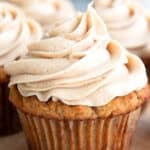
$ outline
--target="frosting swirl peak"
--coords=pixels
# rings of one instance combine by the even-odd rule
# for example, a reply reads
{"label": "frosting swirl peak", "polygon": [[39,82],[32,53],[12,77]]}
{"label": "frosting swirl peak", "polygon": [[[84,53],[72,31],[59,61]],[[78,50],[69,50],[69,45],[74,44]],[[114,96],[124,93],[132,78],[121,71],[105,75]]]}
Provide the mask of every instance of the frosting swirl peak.
{"label": "frosting swirl peak", "polygon": [[54,22],[60,19],[67,19],[74,16],[75,12],[74,8],[68,0],[9,0],[9,1],[14,3],[21,7],[28,15],[32,17],[38,21],[47,29],[49,25],[50,25]]}
{"label": "frosting swirl peak", "polygon": [[66,22],[60,24],[56,24],[49,32],[50,38],[44,39],[29,46],[29,52],[27,57],[9,64],[4,67],[11,76],[11,80],[9,86],[16,85],[21,94],[26,97],[36,95],[40,101],[45,102],[51,99],[54,101],[59,100],[68,105],[102,106],[108,103],[117,96],[122,96],[139,89],[146,85],[147,80],[144,65],[138,57],[131,54],[122,48],[118,42],[111,40],[107,32],[106,27],[102,20],[98,16],[96,12],[90,6],[86,13],[80,14],[75,18]]}
{"label": "frosting swirl peak", "polygon": [[0,50],[0,66],[4,65],[4,64],[13,60],[24,55],[27,51],[27,44],[30,42],[36,41],[40,39],[42,35],[41,28],[36,22],[31,19],[27,19],[20,9],[16,7],[7,3],[0,2]]}
{"label": "frosting swirl peak", "polygon": [[136,49],[138,51],[139,47],[141,52],[137,52],[140,55],[140,56],[145,54],[146,56],[147,52],[143,49],[144,47],[147,49],[149,41],[150,35],[150,15],[148,15],[140,5],[141,4],[132,0],[112,0],[114,1],[106,0],[95,0],[94,6],[96,9],[98,13],[104,20],[112,37],[117,40],[121,42],[125,47],[132,50],[132,49]]}

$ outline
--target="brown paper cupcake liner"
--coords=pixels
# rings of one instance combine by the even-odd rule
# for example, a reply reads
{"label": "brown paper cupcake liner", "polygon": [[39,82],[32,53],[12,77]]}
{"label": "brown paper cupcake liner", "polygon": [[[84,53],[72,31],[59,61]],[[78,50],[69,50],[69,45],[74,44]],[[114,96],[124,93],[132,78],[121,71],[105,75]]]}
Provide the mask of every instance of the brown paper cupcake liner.
{"label": "brown paper cupcake liner", "polygon": [[129,150],[130,148],[132,136],[134,132],[140,113],[140,107],[132,112],[122,115],[111,118],[86,120],[57,120],[49,119],[31,115],[18,110],[19,116],[26,136],[28,145],[30,150]]}
{"label": "brown paper cupcake liner", "polygon": [[16,111],[12,104],[10,103],[8,99],[9,95],[8,86],[7,88],[8,84],[6,83],[2,83],[4,84],[0,84],[0,136],[11,134],[15,133],[21,130],[21,128],[17,112]]}

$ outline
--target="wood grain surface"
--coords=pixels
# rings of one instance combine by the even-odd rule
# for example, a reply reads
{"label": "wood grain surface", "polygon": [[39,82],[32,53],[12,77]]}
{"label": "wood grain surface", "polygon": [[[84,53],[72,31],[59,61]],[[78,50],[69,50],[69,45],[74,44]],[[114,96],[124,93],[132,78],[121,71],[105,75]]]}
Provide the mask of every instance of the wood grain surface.
{"label": "wood grain surface", "polygon": [[[137,129],[133,139],[133,142],[131,150],[150,150],[150,103],[147,107],[146,111],[144,113],[141,117],[140,121],[139,121]],[[20,134],[12,135],[14,136],[0,138],[0,150],[27,150],[27,148],[25,140],[24,135],[23,133],[18,133]]]}

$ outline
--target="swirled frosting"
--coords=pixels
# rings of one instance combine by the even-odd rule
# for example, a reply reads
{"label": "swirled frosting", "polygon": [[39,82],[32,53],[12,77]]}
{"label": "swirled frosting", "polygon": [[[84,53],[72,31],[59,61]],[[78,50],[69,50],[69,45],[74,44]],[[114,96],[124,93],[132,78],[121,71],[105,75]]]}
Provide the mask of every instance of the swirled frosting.
{"label": "swirled frosting", "polygon": [[74,8],[68,0],[8,0],[14,3],[19,5],[28,15],[32,17],[38,21],[47,29],[49,25],[50,25],[56,21],[60,19],[64,20],[74,16],[75,12]]}
{"label": "swirled frosting", "polygon": [[114,39],[118,40],[127,48],[131,50],[140,56],[150,56],[150,43],[149,45],[150,39],[150,14],[147,13],[140,5],[140,3],[136,3],[135,1],[131,0],[95,0],[95,2],[94,6],[99,14],[104,20],[107,25],[109,31],[111,35]]}
{"label": "swirled frosting", "polygon": [[4,65],[4,64],[13,60],[26,54],[27,52],[27,44],[31,42],[39,40],[41,38],[42,34],[40,25],[31,19],[27,19],[24,15],[19,9],[14,6],[7,3],[0,2],[0,50],[0,66]]}
{"label": "swirled frosting", "polygon": [[68,105],[100,106],[109,103],[114,97],[126,95],[132,91],[141,89],[147,83],[147,79],[144,66],[141,60],[136,56],[128,52],[118,44],[118,42],[111,40],[107,32],[106,27],[93,8],[89,7],[86,13],[80,14],[71,20],[55,26],[49,31],[50,37],[34,43],[29,46],[29,53],[27,57],[18,61],[15,61],[6,65],[5,68],[11,76],[11,78],[9,86],[17,85],[18,89],[22,95],[26,97],[35,95],[40,101],[45,102],[49,100],[57,101],[58,100]]}

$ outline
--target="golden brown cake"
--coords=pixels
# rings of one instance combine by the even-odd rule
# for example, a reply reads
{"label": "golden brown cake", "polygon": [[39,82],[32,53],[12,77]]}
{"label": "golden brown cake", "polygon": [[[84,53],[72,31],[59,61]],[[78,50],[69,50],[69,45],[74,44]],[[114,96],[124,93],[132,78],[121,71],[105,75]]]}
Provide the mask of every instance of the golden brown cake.
{"label": "golden brown cake", "polygon": [[59,150],[61,149],[68,150],[72,149],[77,150],[105,150],[109,149],[120,150],[129,150],[132,141],[132,137],[139,117],[142,104],[150,97],[150,90],[147,84],[147,79],[145,66],[138,56],[130,53],[117,42],[111,39],[108,33],[105,25],[94,9],[90,5],[85,13],[80,14],[68,21],[55,24],[49,31],[49,37],[43,39],[28,46],[28,53],[25,58],[15,61],[5,65],[5,69],[10,76],[10,100],[17,109],[19,114],[22,125],[27,139],[28,145],[31,150]]}
{"label": "golden brown cake", "polygon": [[79,106],[73,106],[71,107],[58,101],[59,102],[54,102],[50,100],[46,103],[43,103],[38,100],[35,96],[29,97],[25,97],[21,96],[19,92],[15,86],[11,88],[10,93],[10,99],[13,104],[20,110],[26,113],[28,113],[32,115],[50,119],[54,119],[63,120],[65,119],[78,120],[102,118],[106,118],[119,116],[123,114],[127,114],[132,111],[135,110],[141,106],[150,96],[150,87],[148,86],[139,91],[136,91],[129,94],[125,96],[114,98],[111,102],[106,105],[97,107]]}

